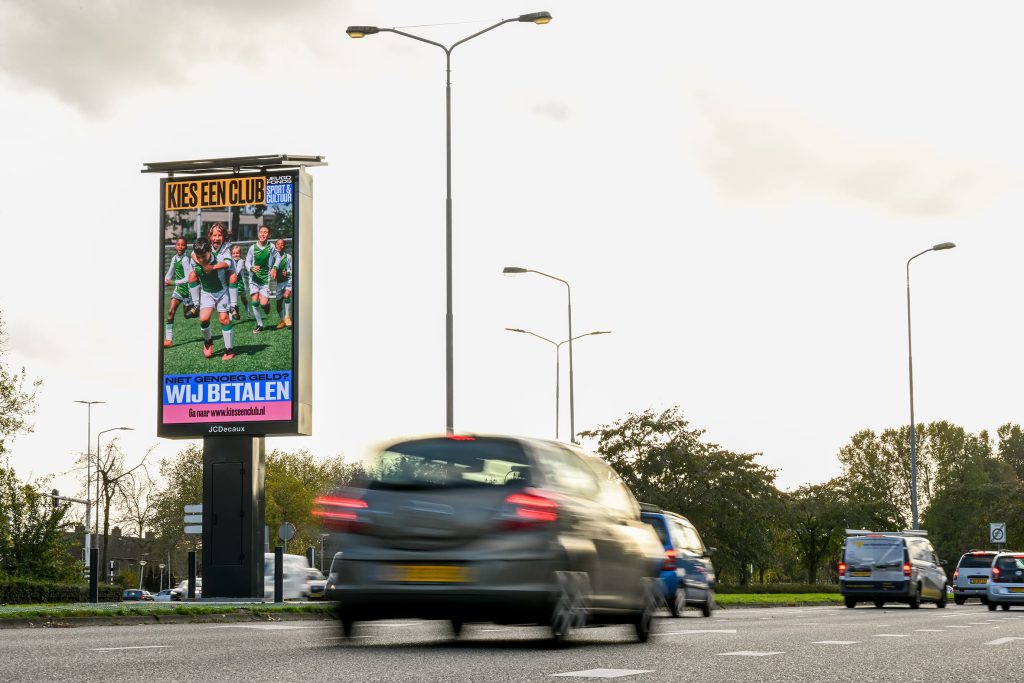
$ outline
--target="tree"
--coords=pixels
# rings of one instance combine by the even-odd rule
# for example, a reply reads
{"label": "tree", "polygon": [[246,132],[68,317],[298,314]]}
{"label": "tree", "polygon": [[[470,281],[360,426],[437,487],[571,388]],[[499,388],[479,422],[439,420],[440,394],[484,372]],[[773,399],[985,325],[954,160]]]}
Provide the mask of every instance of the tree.
{"label": "tree", "polygon": [[805,485],[786,496],[786,519],[789,531],[795,539],[806,575],[806,581],[810,584],[816,584],[821,563],[828,557],[838,555],[844,535],[847,522],[848,501],[841,480],[837,478],[823,484]]}
{"label": "tree", "polygon": [[139,463],[130,469],[126,469],[125,456],[115,437],[105,446],[105,452],[96,454],[95,471],[98,482],[99,494],[96,507],[102,512],[103,534],[100,562],[101,577],[106,580],[109,570],[107,561],[111,512],[116,502],[123,500],[128,482],[135,472],[145,468],[145,463],[152,449],[143,456]]}
{"label": "tree", "polygon": [[735,573],[742,585],[749,581],[749,564],[764,565],[770,561],[774,527],[780,512],[780,496],[774,484],[775,471],[756,463],[757,454],[737,454],[702,440],[703,430],[691,428],[677,406],[658,413],[650,409],[580,435],[598,441],[596,452],[610,464],[639,499],[685,515],[697,526],[707,544],[718,547],[716,559],[719,575]]}
{"label": "tree", "polygon": [[40,580],[71,581],[81,578],[77,563],[70,551],[73,544],[64,533],[71,527],[66,518],[67,505],[53,505],[52,498],[41,490],[45,482],[34,485],[21,482],[10,467],[0,466],[0,575],[23,577]]}
{"label": "tree", "polygon": [[0,315],[0,458],[8,451],[7,444],[19,434],[31,433],[33,428],[28,419],[35,413],[37,393],[42,383],[40,379],[28,382],[25,367],[12,371],[3,360],[7,338],[5,324]]}

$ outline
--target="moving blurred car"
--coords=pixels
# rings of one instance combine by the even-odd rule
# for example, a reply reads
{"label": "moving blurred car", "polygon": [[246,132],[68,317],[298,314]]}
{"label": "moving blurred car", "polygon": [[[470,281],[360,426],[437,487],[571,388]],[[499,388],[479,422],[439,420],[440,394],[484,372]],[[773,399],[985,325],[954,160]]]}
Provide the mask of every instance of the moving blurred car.
{"label": "moving blurred car", "polygon": [[838,567],[840,590],[847,608],[854,608],[859,601],[872,601],[877,609],[887,602],[905,602],[912,608],[918,608],[923,600],[934,601],[937,608],[945,608],[947,601],[945,563],[939,559],[927,538],[925,531],[873,532],[862,530],[848,530],[841,560]]}
{"label": "moving blurred car", "polygon": [[[307,573],[310,568],[307,558],[303,555],[283,554],[282,596],[283,600],[300,599],[307,596]],[[275,559],[274,553],[264,553],[264,599],[274,600],[275,583],[274,585]]]}
{"label": "moving blurred car", "polygon": [[306,594],[307,599],[312,600],[324,599],[326,586],[326,579],[320,571],[314,568],[308,568],[306,577],[307,581]]}
{"label": "moving blurred car", "polygon": [[357,621],[392,618],[448,619],[456,636],[466,622],[529,623],[548,625],[556,641],[566,638],[574,628],[595,623],[631,623],[640,641],[648,639],[653,615],[662,605],[658,577],[665,551],[652,528],[641,521],[639,505],[611,467],[570,444],[506,436],[455,436],[406,439],[383,448],[367,463],[365,487],[346,489],[318,499],[314,512],[331,529],[343,532],[343,552],[335,555],[327,582],[326,599],[340,601],[339,615],[344,635],[350,636]]}
{"label": "moving blurred car", "polygon": [[153,595],[153,600],[159,602],[166,602],[171,600],[171,595],[172,589],[168,589],[160,590],[157,594]]}
{"label": "moving blurred car", "polygon": [[[180,601],[188,598],[188,580],[182,580],[177,587],[171,590],[171,601]],[[202,593],[202,577],[196,577],[195,594],[195,598],[200,598]]]}
{"label": "moving blurred car", "polygon": [[153,601],[153,596],[148,591],[139,589],[126,589],[122,595],[122,601]]}
{"label": "moving blurred car", "polygon": [[999,552],[993,559],[991,567],[991,580],[987,585],[987,602],[989,611],[995,611],[997,606],[1008,611],[1012,605],[1019,605],[1024,606],[1024,553],[1014,552]]}
{"label": "moving blurred car", "polygon": [[704,617],[710,617],[714,606],[715,573],[710,558],[716,548],[705,548],[697,531],[687,518],[650,504],[641,503],[641,519],[654,528],[662,543],[665,553],[660,576],[666,602],[673,617],[681,617],[687,606],[698,607]]}
{"label": "moving blurred car", "polygon": [[996,555],[997,551],[985,551],[975,550],[964,554],[960,559],[954,572],[953,579],[954,600],[957,605],[962,605],[970,598],[979,598],[982,603],[987,602],[987,586],[991,577],[992,562]]}

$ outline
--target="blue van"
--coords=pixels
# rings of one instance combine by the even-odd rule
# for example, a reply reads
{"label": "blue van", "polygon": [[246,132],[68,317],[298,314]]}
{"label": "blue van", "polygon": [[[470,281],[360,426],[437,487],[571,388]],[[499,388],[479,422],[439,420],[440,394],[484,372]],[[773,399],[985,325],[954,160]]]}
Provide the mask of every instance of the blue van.
{"label": "blue van", "polygon": [[710,558],[717,549],[705,547],[698,532],[688,519],[678,514],[666,511],[655,505],[641,503],[641,520],[655,528],[665,550],[665,556],[660,577],[671,616],[680,617],[687,606],[697,607],[705,617],[710,617],[714,607],[715,574]]}

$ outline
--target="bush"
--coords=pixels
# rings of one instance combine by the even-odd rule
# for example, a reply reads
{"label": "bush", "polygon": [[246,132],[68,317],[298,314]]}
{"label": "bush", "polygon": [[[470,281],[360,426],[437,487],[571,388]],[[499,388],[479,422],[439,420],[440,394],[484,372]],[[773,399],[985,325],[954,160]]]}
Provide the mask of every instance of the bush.
{"label": "bush", "polygon": [[[34,604],[86,602],[88,598],[88,585],[58,583],[16,578],[0,578],[0,604]],[[122,591],[120,587],[101,585],[99,589],[99,600],[105,602],[121,600]]]}
{"label": "bush", "polygon": [[726,585],[718,585],[715,589],[717,593],[726,594],[797,594],[820,593],[839,593],[839,586],[835,584],[808,584],[786,583],[775,583],[773,584]]}

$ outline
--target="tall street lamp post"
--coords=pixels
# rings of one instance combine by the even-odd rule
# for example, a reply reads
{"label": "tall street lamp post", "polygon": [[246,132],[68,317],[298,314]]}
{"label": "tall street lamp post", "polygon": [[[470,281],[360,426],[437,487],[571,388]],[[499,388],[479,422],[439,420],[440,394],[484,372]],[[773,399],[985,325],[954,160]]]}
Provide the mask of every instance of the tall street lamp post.
{"label": "tall street lamp post", "polygon": [[508,266],[503,269],[503,274],[516,275],[514,274],[533,273],[555,280],[564,284],[567,289],[568,311],[568,337],[569,361],[570,427],[571,435],[570,442],[576,443],[576,435],[574,423],[574,386],[573,363],[573,345],[571,295],[571,288],[568,282],[560,278],[536,270],[519,267]]}
{"label": "tall street lamp post", "polygon": [[87,405],[87,474],[86,497],[85,539],[84,548],[85,555],[84,562],[86,566],[89,566],[91,545],[91,505],[89,501],[91,484],[91,409],[92,405],[105,403],[102,401],[97,401],[75,400],[74,402]]}
{"label": "tall street lamp post", "polygon": [[[113,431],[133,431],[134,428],[121,426],[100,431],[97,435],[96,448],[97,471],[96,490],[96,507],[95,534],[97,545],[99,545],[99,529],[100,507],[100,441],[103,434]],[[105,555],[101,563],[106,561]]]}
{"label": "tall street lamp post", "polygon": [[143,585],[144,571],[147,561],[141,558],[139,561],[140,568],[139,589],[141,590]]}
{"label": "tall street lamp post", "polygon": [[[555,346],[556,352],[556,385],[555,389],[556,441],[559,437],[559,413],[560,391],[560,346],[572,340],[566,340],[557,342],[530,331],[517,328],[505,328],[507,331],[532,335]],[[588,336],[607,334],[612,333],[609,331],[594,331],[579,335],[572,339],[577,339]]]}
{"label": "tall street lamp post", "polygon": [[374,26],[350,26],[345,30],[350,37],[356,39],[383,32],[392,33],[435,46],[443,50],[446,57],[446,250],[446,317],[445,321],[446,337],[446,434],[454,434],[453,361],[452,265],[452,207],[451,184],[451,53],[457,46],[498,27],[511,22],[534,23],[540,25],[549,23],[552,18],[549,12],[535,12],[504,20],[458,41],[449,46],[393,28],[382,28]]}
{"label": "tall street lamp post", "polygon": [[906,263],[906,284],[908,343],[909,392],[910,404],[910,439],[911,461],[911,490],[912,528],[916,531],[919,527],[917,485],[917,454],[916,429],[914,411],[914,398],[911,321],[910,273],[909,269],[911,261],[924,254],[933,251],[946,250],[954,248],[955,244],[951,242],[943,242],[912,256]]}

